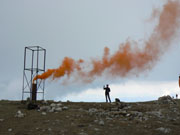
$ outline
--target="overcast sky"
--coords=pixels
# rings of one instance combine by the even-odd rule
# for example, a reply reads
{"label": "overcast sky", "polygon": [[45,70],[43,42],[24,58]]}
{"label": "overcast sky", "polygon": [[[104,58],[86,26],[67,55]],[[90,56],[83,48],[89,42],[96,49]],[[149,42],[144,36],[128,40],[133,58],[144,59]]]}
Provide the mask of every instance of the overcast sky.
{"label": "overcast sky", "polygon": [[[50,0],[18,0],[14,1],[10,0],[0,0],[0,60],[1,64],[0,87],[0,99],[21,100],[22,91],[24,48],[26,46],[30,46],[39,45],[47,50],[46,69],[53,68],[57,68],[61,63],[62,59],[66,56],[76,59],[81,58],[87,60],[100,57],[103,55],[103,50],[105,46],[109,47],[111,52],[115,52],[118,48],[120,43],[124,42],[129,38],[138,41],[151,34],[154,24],[152,21],[150,24],[148,20],[151,16],[153,8],[157,8],[161,9],[163,5],[166,1],[164,0],[108,0]],[[174,95],[176,92],[180,94],[180,90],[178,87],[178,78],[180,71],[180,40],[179,38],[161,58],[152,70],[141,74],[137,77],[133,76],[130,78],[118,78],[111,80],[105,78],[101,78],[89,84],[69,84],[63,87],[60,81],[61,80],[52,82],[50,80],[46,80],[45,94],[45,99],[81,101],[87,101],[92,102],[97,101],[104,102],[104,94],[102,88],[104,84],[109,83],[112,90],[111,94],[113,98],[118,97],[125,101],[140,101],[156,99],[158,97],[167,94]]]}

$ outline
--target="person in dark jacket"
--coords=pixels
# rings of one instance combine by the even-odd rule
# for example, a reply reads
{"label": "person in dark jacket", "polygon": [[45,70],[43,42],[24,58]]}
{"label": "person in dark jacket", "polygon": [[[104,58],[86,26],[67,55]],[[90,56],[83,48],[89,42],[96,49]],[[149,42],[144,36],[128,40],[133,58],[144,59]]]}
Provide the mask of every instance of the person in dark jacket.
{"label": "person in dark jacket", "polygon": [[109,96],[110,89],[108,83],[105,88],[105,85],[103,88],[105,91],[106,102],[108,102],[108,98],[110,103],[111,103],[110,94]]}

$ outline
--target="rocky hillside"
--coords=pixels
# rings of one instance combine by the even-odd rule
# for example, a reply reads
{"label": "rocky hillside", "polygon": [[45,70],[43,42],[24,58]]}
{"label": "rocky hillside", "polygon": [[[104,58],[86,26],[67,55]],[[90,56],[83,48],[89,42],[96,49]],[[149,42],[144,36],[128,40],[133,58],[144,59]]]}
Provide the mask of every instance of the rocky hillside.
{"label": "rocky hillside", "polygon": [[180,100],[174,100],[169,96],[159,98],[157,101],[134,103],[126,103],[122,102],[106,103],[93,103],[77,102],[79,103],[71,102],[62,102],[44,101],[36,103],[39,107],[36,109],[28,110],[27,106],[30,102],[10,101],[0,101],[0,135],[165,135],[180,135]]}

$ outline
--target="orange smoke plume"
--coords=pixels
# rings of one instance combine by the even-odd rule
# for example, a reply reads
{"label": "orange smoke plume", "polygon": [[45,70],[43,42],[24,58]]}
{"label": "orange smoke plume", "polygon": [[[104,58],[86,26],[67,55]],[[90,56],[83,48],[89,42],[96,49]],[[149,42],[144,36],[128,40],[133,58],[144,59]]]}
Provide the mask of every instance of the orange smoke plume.
{"label": "orange smoke plume", "polygon": [[[75,71],[81,80],[86,80],[91,79],[97,76],[101,76],[104,72],[105,73],[114,77],[125,77],[131,74],[137,75],[141,72],[151,69],[156,63],[159,59],[162,54],[167,50],[172,43],[173,40],[177,37],[178,29],[180,25],[180,2],[177,0],[169,0],[164,6],[158,17],[158,24],[154,29],[148,40],[143,41],[143,48],[138,48],[138,42],[130,40],[126,41],[125,43],[121,43],[119,48],[114,54],[110,54],[109,48],[105,47],[104,52],[102,59],[94,59],[90,62],[85,62],[82,60],[76,61],[71,58],[65,57],[61,65],[56,69],[48,69],[45,73],[35,76],[34,81],[38,79],[46,79],[52,77],[53,79],[60,78],[66,75],[70,77]],[[157,14],[152,14],[156,17],[157,17]],[[84,67],[84,64],[89,65]]]}
{"label": "orange smoke plume", "polygon": [[83,61],[83,60],[80,59],[80,60],[76,62],[76,61],[71,58],[65,57],[63,61],[61,66],[59,68],[55,69],[48,69],[47,71],[40,75],[35,76],[35,79],[34,77],[33,82],[38,79],[46,79],[52,76],[53,78],[53,79],[62,77],[63,76],[66,74],[66,75],[70,76],[71,73],[74,72],[75,69],[80,70],[81,70],[81,66],[80,68],[79,64],[84,62]]}

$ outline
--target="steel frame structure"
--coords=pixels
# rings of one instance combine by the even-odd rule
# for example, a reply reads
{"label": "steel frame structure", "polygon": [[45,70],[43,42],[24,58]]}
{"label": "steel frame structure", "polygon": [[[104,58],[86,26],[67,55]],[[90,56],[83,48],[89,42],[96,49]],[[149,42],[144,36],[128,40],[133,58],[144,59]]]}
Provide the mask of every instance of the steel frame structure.
{"label": "steel frame structure", "polygon": [[[39,46],[27,46],[29,47],[25,47],[24,52],[24,60],[23,77],[22,94],[22,100],[24,100],[25,93],[26,94],[30,94],[30,98],[32,101],[32,92],[33,78],[37,75],[42,73],[45,72],[46,53],[46,49],[43,48]],[[42,98],[44,101],[44,96],[45,80],[37,80],[33,83],[36,83],[37,87],[37,94],[40,93],[42,94]],[[30,52],[30,59],[27,55],[27,52]],[[27,56],[30,60],[30,62],[28,64],[27,61]],[[43,58],[40,59],[40,53],[42,54]],[[41,65],[38,65],[40,64],[39,60],[43,61],[41,63]],[[30,66],[29,68],[27,64],[31,65]],[[41,66],[41,69],[40,67]]]}

